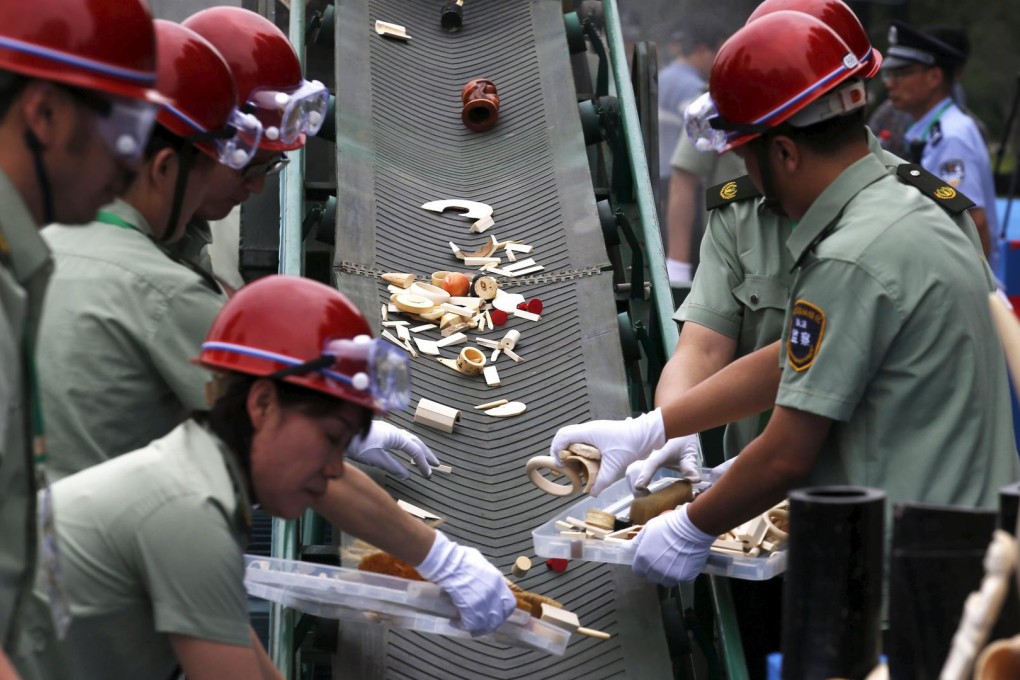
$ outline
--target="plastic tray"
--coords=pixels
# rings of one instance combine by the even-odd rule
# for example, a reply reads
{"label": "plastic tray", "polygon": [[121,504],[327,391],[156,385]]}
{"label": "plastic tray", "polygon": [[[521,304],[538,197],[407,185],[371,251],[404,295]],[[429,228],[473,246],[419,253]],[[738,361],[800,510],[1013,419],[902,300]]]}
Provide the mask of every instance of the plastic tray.
{"label": "plastic tray", "polygon": [[[633,542],[619,543],[600,540],[562,537],[554,523],[569,516],[583,520],[587,509],[594,508],[610,512],[622,519],[629,519],[629,508],[633,500],[626,478],[610,486],[597,498],[587,497],[555,516],[532,532],[535,551],[538,556],[549,558],[563,558],[617,564],[632,564],[635,550]],[[767,580],[786,571],[787,554],[784,548],[758,557],[725,555],[711,551],[702,573],[753,581]],[[670,479],[680,476],[673,470],[660,470],[648,487],[653,491],[670,483]],[[709,488],[711,482],[703,482],[695,485],[696,489],[703,490]],[[703,470],[702,479],[711,479],[709,470]]]}
{"label": "plastic tray", "polygon": [[[417,631],[471,639],[469,633],[453,625],[458,613],[449,596],[434,584],[356,570],[291,560],[246,555],[245,585],[249,594],[308,613],[327,618],[365,620]],[[570,635],[568,631],[541,621],[522,610],[517,611],[495,632],[477,639],[486,639],[512,646],[525,647],[555,655],[564,655]]]}

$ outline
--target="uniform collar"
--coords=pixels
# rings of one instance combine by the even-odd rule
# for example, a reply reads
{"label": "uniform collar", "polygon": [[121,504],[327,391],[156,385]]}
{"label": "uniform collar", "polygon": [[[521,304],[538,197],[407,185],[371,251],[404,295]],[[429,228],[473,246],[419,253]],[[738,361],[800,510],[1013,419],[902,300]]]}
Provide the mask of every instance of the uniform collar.
{"label": "uniform collar", "polygon": [[884,151],[879,140],[869,127],[865,126],[865,131],[866,133],[869,152],[879,158],[883,158]]}
{"label": "uniform collar", "polygon": [[103,207],[101,211],[111,213],[122,220],[147,237],[152,238],[152,230],[150,225],[142,214],[133,206],[122,199],[118,199]]}
{"label": "uniform collar", "polygon": [[926,140],[929,131],[935,122],[939,120],[946,111],[954,105],[952,98],[948,96],[941,100],[923,116],[907,129],[905,135],[905,139],[909,141],[914,140]]}
{"label": "uniform collar", "polygon": [[[213,482],[217,499],[233,512],[233,520],[238,529],[248,534],[251,524],[251,509],[252,505],[248,487],[249,483],[248,478],[233,451],[206,426],[190,419],[182,425],[182,435],[186,441],[183,448],[192,461],[195,473],[205,479]],[[221,475],[225,475],[230,491],[221,483],[214,481]],[[220,454],[221,466],[216,466],[216,452]]]}
{"label": "uniform collar", "polygon": [[0,205],[2,209],[0,216],[0,260],[8,263],[16,280],[23,285],[44,269],[49,267],[51,263],[50,251],[39,233],[39,227],[36,223],[22,197],[4,172],[0,169]]}
{"label": "uniform collar", "polygon": [[818,197],[811,205],[787,241],[787,247],[797,263],[805,253],[840,216],[848,203],[864,188],[886,176],[888,172],[883,164],[873,153],[869,153],[845,169]]}

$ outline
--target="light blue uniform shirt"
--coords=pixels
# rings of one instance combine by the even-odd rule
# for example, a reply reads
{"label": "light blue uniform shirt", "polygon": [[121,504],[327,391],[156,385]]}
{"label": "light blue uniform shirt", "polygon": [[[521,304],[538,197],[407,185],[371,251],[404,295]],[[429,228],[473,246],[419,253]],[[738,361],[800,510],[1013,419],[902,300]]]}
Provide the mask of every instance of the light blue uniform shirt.
{"label": "light blue uniform shirt", "polygon": [[991,164],[986,145],[974,120],[957,106],[950,97],[946,97],[906,131],[907,143],[924,140],[925,144],[920,162],[921,166],[970,198],[979,207],[986,211],[989,232],[995,245],[999,239],[999,223],[995,208],[995,192]]}
{"label": "light blue uniform shirt", "polygon": [[671,160],[684,127],[684,109],[689,102],[704,91],[706,84],[695,68],[683,62],[675,61],[660,72],[658,84],[659,92],[658,110],[659,126],[659,179],[668,179],[672,173]]}

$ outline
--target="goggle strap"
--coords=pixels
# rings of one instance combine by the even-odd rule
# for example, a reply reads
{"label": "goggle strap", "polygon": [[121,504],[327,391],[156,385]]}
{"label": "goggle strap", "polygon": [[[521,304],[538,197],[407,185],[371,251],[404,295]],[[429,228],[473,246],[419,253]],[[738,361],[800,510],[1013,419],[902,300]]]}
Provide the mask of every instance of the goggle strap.
{"label": "goggle strap", "polygon": [[741,134],[762,134],[773,128],[769,126],[761,124],[746,124],[733,122],[725,120],[722,116],[715,116],[709,120],[709,125],[714,129],[718,130],[735,132]]}
{"label": "goggle strap", "polygon": [[207,342],[202,345],[203,350],[225,351],[280,363],[291,364],[286,368],[275,372],[266,377],[275,379],[312,372],[318,372],[329,378],[342,382],[353,387],[353,382],[350,377],[325,368],[334,364],[337,358],[333,355],[325,354],[311,360],[303,362],[295,358],[231,343],[217,342]]}
{"label": "goggle strap", "polygon": [[323,355],[315,359],[296,365],[290,366],[275,372],[268,377],[276,379],[305,374],[311,372],[324,372],[323,370],[335,363],[336,357],[329,355]]}

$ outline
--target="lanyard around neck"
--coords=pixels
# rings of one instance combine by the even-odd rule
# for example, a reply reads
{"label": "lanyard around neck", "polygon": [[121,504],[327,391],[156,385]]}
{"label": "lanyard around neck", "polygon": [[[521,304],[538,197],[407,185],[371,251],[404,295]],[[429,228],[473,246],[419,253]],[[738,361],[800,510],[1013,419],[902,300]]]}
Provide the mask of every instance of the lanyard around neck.
{"label": "lanyard around neck", "polygon": [[110,211],[100,210],[97,216],[97,221],[124,229],[136,231],[140,231],[137,226],[133,225],[122,218],[118,215]]}

